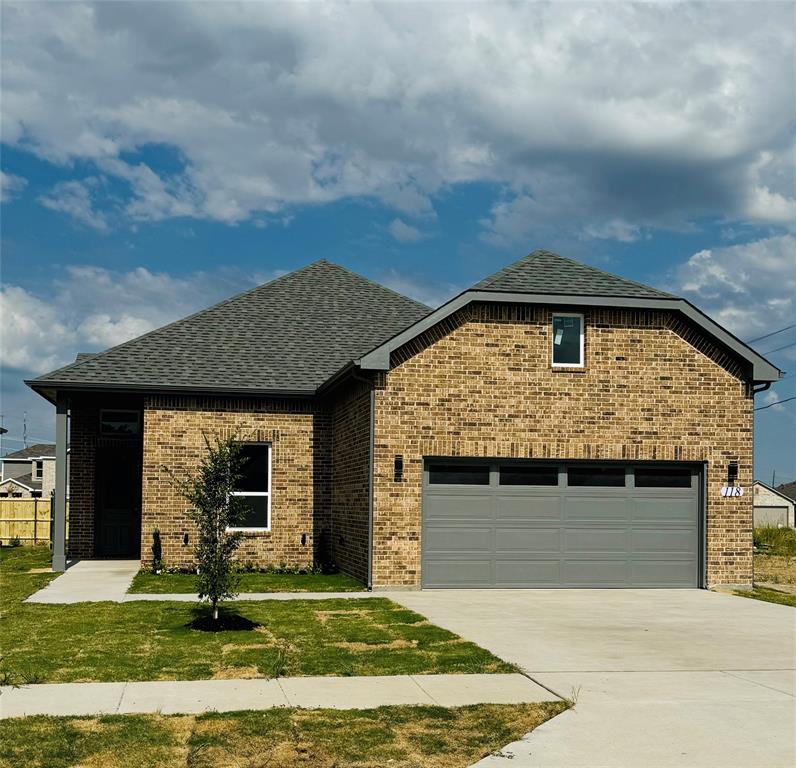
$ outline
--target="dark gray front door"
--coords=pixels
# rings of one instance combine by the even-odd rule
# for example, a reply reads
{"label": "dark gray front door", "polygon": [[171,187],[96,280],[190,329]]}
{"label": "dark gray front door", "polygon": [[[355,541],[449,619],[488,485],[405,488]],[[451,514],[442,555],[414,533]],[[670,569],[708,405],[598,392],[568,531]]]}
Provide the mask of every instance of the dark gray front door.
{"label": "dark gray front door", "polygon": [[97,449],[95,463],[95,486],[96,490],[95,503],[95,554],[101,557],[121,557],[136,558],[140,556],[141,512],[141,445],[139,440],[100,440]]}
{"label": "dark gray front door", "polygon": [[424,587],[697,587],[699,582],[700,538],[699,468],[686,465],[654,464],[503,462],[427,459],[424,474],[422,549],[422,582]]}

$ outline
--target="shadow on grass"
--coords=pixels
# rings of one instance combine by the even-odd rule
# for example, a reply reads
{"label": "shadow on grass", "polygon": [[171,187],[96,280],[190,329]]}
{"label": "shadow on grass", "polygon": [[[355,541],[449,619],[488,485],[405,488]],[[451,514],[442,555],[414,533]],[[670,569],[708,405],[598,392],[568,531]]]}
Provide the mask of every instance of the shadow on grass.
{"label": "shadow on grass", "polygon": [[227,631],[251,631],[261,626],[260,624],[247,618],[220,608],[217,620],[213,618],[211,609],[205,608],[196,608],[194,612],[195,618],[186,626],[193,630],[213,633]]}

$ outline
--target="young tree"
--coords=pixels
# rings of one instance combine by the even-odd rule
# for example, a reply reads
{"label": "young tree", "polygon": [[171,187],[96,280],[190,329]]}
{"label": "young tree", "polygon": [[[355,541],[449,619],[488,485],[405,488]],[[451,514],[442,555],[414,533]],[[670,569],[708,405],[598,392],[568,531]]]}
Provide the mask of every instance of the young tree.
{"label": "young tree", "polygon": [[243,460],[240,453],[240,445],[235,438],[211,438],[205,433],[206,455],[195,472],[183,479],[173,476],[175,483],[181,494],[192,506],[187,513],[197,526],[198,534],[195,551],[198,568],[198,599],[210,601],[214,621],[218,619],[218,602],[235,598],[238,579],[232,568],[233,556],[241,541],[242,533],[228,529],[241,523],[247,508],[241,497],[232,495],[240,478]]}

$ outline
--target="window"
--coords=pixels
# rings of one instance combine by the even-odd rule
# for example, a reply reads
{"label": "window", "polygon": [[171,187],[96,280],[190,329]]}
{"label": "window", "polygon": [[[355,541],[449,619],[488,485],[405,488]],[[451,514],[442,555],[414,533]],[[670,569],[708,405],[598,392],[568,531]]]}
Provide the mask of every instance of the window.
{"label": "window", "polygon": [[552,366],[557,367],[584,367],[584,319],[582,314],[554,313],[552,321]]}
{"label": "window", "polygon": [[568,477],[568,485],[572,487],[625,487],[625,468],[622,466],[605,466],[593,467],[585,466],[583,467],[569,467],[567,471]]}
{"label": "window", "polygon": [[131,436],[135,436],[140,434],[140,423],[139,412],[135,411],[111,410],[102,410],[100,414],[100,432],[104,435]]}
{"label": "window", "polygon": [[506,465],[500,467],[499,476],[499,484],[505,486],[558,486],[558,468],[554,466],[538,466]]}
{"label": "window", "polygon": [[242,444],[241,451],[242,464],[241,471],[241,477],[232,495],[242,497],[246,504],[247,511],[242,521],[236,526],[234,530],[270,530],[270,523],[271,501],[270,496],[271,474],[271,445],[262,443]]}
{"label": "window", "polygon": [[430,464],[429,469],[429,484],[467,485],[489,485],[489,466],[485,464],[468,465],[464,464]]}
{"label": "window", "polygon": [[642,488],[669,487],[670,488],[690,488],[692,480],[692,471],[688,468],[654,467],[635,467],[635,486]]}
{"label": "window", "polygon": [[43,467],[44,465],[43,460],[36,460],[35,462],[34,475],[34,479],[43,479]]}

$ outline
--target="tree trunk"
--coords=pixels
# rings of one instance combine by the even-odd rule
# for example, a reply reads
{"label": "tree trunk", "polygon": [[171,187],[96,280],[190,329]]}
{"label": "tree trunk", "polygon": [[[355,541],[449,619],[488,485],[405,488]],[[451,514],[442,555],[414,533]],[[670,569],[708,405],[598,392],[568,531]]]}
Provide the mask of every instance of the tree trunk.
{"label": "tree trunk", "polygon": [[214,601],[213,606],[213,618],[214,620],[218,620],[218,608],[216,603]]}

